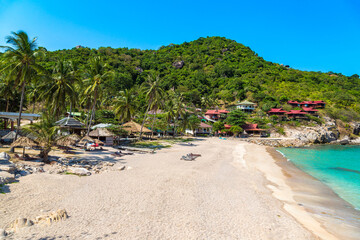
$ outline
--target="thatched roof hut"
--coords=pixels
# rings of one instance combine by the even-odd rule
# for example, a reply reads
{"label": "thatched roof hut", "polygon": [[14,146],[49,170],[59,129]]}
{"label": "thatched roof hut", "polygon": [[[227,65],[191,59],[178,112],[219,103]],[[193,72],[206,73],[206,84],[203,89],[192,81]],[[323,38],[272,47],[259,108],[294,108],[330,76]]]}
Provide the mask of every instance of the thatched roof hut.
{"label": "thatched roof hut", "polygon": [[89,142],[94,142],[100,145],[101,145],[105,144],[101,141],[97,139],[94,139],[89,136],[87,136],[83,137],[80,141],[81,142],[78,142],[79,145],[83,145]]}
{"label": "thatched roof hut", "polygon": [[97,137],[95,138],[102,137],[112,137],[115,135],[107,129],[105,128],[98,128],[94,130],[89,133],[89,136],[92,137]]}
{"label": "thatched roof hut", "polygon": [[31,139],[27,137],[20,137],[10,145],[12,146],[10,147],[23,147],[23,158],[25,155],[25,147],[32,147],[40,145],[38,144],[34,141]]}
{"label": "thatched roof hut", "polygon": [[[123,129],[127,131],[131,134],[132,133],[139,133],[141,129],[141,125],[133,121],[129,121],[131,122],[128,122],[122,125]],[[152,133],[152,131],[145,127],[143,127],[142,132],[145,133]]]}
{"label": "thatched roof hut", "polygon": [[79,140],[80,142],[80,137],[76,134],[72,134],[67,136],[66,136],[57,140],[56,144],[62,146],[66,146],[75,145]]}
{"label": "thatched roof hut", "polygon": [[107,129],[105,128],[97,128],[89,133],[89,136],[98,140],[104,141],[105,145],[109,145],[112,146],[113,144],[113,142],[114,134]]}

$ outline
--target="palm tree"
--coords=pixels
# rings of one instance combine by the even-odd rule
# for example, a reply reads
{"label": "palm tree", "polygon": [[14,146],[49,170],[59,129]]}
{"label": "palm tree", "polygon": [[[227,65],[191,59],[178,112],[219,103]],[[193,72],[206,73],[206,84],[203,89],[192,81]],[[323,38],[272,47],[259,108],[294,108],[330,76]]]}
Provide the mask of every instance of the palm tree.
{"label": "palm tree", "polygon": [[53,70],[53,74],[47,77],[47,81],[41,87],[42,91],[41,98],[45,99],[49,108],[50,108],[52,113],[57,117],[65,110],[68,102],[73,106],[75,102],[76,94],[75,90],[74,85],[77,81],[71,62],[67,61],[59,60]]}
{"label": "palm tree", "polygon": [[[0,48],[5,49],[2,62],[3,66],[0,71],[6,71],[7,73],[8,80],[14,79],[16,85],[20,86],[21,90],[21,97],[19,110],[19,114],[17,124],[17,129],[20,129],[21,116],[23,108],[24,97],[26,84],[30,82],[34,74],[38,71],[43,71],[42,67],[36,63],[37,56],[39,55],[39,51],[36,51],[37,44],[36,43],[37,37],[30,40],[27,34],[23,31],[16,32],[12,32],[12,36],[6,36],[6,43],[11,46],[0,46]],[[16,131],[15,140],[17,139],[18,133],[20,131]]]}
{"label": "palm tree", "polygon": [[28,126],[24,128],[24,132],[28,133],[35,137],[37,142],[41,145],[42,149],[40,155],[45,163],[49,163],[48,155],[55,143],[59,138],[57,134],[59,128],[55,124],[55,122],[50,113],[46,113],[48,114],[43,114],[42,119],[40,122],[29,125]]}
{"label": "palm tree", "polygon": [[134,89],[124,89],[126,90],[120,92],[120,96],[116,99],[115,106],[115,113],[119,116],[119,120],[122,122],[126,122],[131,120],[133,117],[135,112],[136,106],[136,96],[134,92]]}
{"label": "palm tree", "polygon": [[14,90],[14,81],[3,81],[1,78],[0,83],[0,96],[5,100],[6,104],[5,111],[7,112],[9,111],[10,101],[11,98],[14,98],[15,93]]}
{"label": "palm tree", "polygon": [[144,118],[141,125],[140,134],[139,138],[141,139],[142,135],[142,130],[146,120],[148,113],[149,110],[152,110],[154,113],[154,118],[156,112],[163,104],[163,100],[164,92],[160,85],[160,80],[159,76],[153,73],[148,75],[147,80],[142,86],[145,93],[146,99],[148,101],[148,105],[145,114]]}
{"label": "palm tree", "polygon": [[88,78],[83,81],[89,84],[87,88],[85,90],[85,94],[93,95],[93,99],[90,116],[90,120],[88,126],[87,135],[89,134],[93,117],[95,113],[96,105],[97,101],[101,96],[102,89],[101,86],[104,82],[104,81],[108,80],[114,76],[114,72],[112,71],[108,71],[107,68],[107,64],[103,64],[103,63],[100,57],[95,57],[90,60],[90,64],[89,68],[87,72]]}
{"label": "palm tree", "polygon": [[174,113],[175,111],[174,118],[174,137],[176,136],[177,132],[177,127],[179,118],[187,111],[184,110],[186,110],[183,97],[181,94],[176,94],[174,100]]}

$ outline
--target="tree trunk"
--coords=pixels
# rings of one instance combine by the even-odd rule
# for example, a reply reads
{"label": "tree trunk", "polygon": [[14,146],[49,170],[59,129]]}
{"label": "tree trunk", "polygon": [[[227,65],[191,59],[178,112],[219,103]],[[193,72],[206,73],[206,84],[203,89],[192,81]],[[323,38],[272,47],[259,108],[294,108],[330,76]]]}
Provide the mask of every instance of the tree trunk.
{"label": "tree trunk", "polygon": [[[156,116],[154,113],[152,124],[151,131],[152,129],[151,138],[153,138],[154,129],[154,125]],[[156,110],[155,111],[156,113]]]}
{"label": "tree trunk", "polygon": [[145,121],[150,107],[150,104],[149,104],[146,110],[145,114],[141,127],[139,136],[139,140],[141,140],[142,136],[142,132]]}
{"label": "tree trunk", "polygon": [[94,95],[94,101],[91,113],[90,120],[88,126],[87,134],[88,136],[90,131],[93,118],[93,117],[95,114],[95,110],[97,98],[97,90],[96,88]]}
{"label": "tree trunk", "polygon": [[25,87],[26,83],[27,82],[23,81],[22,86],[21,99],[20,104],[19,115],[17,123],[17,128],[16,133],[14,139],[14,141],[16,141],[20,128],[21,118],[23,107],[23,103],[25,92]]}
{"label": "tree trunk", "polygon": [[32,112],[34,115],[35,107],[35,97],[33,97],[33,105]]}

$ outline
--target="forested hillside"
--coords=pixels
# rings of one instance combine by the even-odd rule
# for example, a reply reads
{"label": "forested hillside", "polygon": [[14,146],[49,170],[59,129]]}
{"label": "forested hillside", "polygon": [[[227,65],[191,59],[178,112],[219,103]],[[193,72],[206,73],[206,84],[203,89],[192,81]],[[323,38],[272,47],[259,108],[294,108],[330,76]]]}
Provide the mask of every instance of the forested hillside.
{"label": "forested hillside", "polygon": [[187,104],[202,107],[204,98],[217,99],[221,102],[229,103],[239,100],[247,99],[258,103],[261,109],[266,111],[272,107],[280,106],[288,100],[325,100],[328,104],[327,112],[333,117],[345,120],[358,119],[360,111],[360,82],[358,74],[348,77],[338,73],[329,73],[311,72],[296,70],[290,67],[266,61],[248,47],[234,41],[221,37],[207,37],[178,45],[172,44],[164,46],[157,50],[143,50],[135,49],[102,47],[98,49],[91,49],[84,47],[76,48],[69,50],[49,51],[44,50],[45,54],[39,61],[40,65],[51,71],[59,59],[72,61],[75,68],[80,76],[89,66],[89,59],[94,56],[101,56],[102,61],[107,64],[107,68],[115,72],[114,77],[103,84],[104,96],[109,100],[118,95],[119,91],[132,88],[144,82],[149,72],[156,71],[162,80],[161,85],[164,90],[173,89],[177,92],[182,94]]}

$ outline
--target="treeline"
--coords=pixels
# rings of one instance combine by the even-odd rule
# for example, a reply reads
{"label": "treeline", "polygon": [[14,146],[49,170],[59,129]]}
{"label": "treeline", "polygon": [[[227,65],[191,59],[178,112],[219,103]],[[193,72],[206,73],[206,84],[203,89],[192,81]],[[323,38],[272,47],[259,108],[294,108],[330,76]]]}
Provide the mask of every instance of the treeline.
{"label": "treeline", "polygon": [[[100,57],[102,65],[106,71],[111,72],[111,77],[104,79],[99,88],[101,88],[101,103],[103,108],[112,109],[114,100],[119,97],[122,91],[139,88],[146,80],[149,75],[158,74],[160,87],[165,91],[172,91],[181,98],[187,106],[206,107],[221,103],[228,105],[235,101],[245,99],[256,102],[262,111],[266,111],[273,107],[280,107],[289,100],[323,100],[328,103],[326,113],[334,118],[340,118],[345,121],[359,120],[360,110],[360,82],[358,74],[348,77],[338,73],[327,73],[302,71],[267,61],[260,57],[248,47],[234,41],[221,37],[208,37],[177,45],[172,43],[157,50],[147,50],[103,47],[96,49],[81,47],[68,50],[49,51],[41,47],[37,48],[43,53],[36,59],[37,63],[47,71],[53,73],[61,60],[71,64],[72,71],[82,81],[88,78],[91,61],[94,57]],[[146,96],[139,91],[133,90],[138,93],[134,99],[140,107],[138,111],[144,113],[146,109]],[[32,88],[44,85],[41,78],[26,86],[26,90],[29,94]],[[32,102],[41,102],[45,99],[31,99],[31,93],[25,100],[28,111]],[[20,99],[19,94],[14,94],[10,99],[13,110],[17,108],[16,102]],[[1,110],[5,110],[7,100],[5,95],[1,95]],[[85,84],[78,84],[75,90],[80,92],[89,87]],[[86,106],[82,100],[83,105],[74,105],[74,109],[79,109]],[[66,108],[69,109],[70,105],[66,103]]]}

